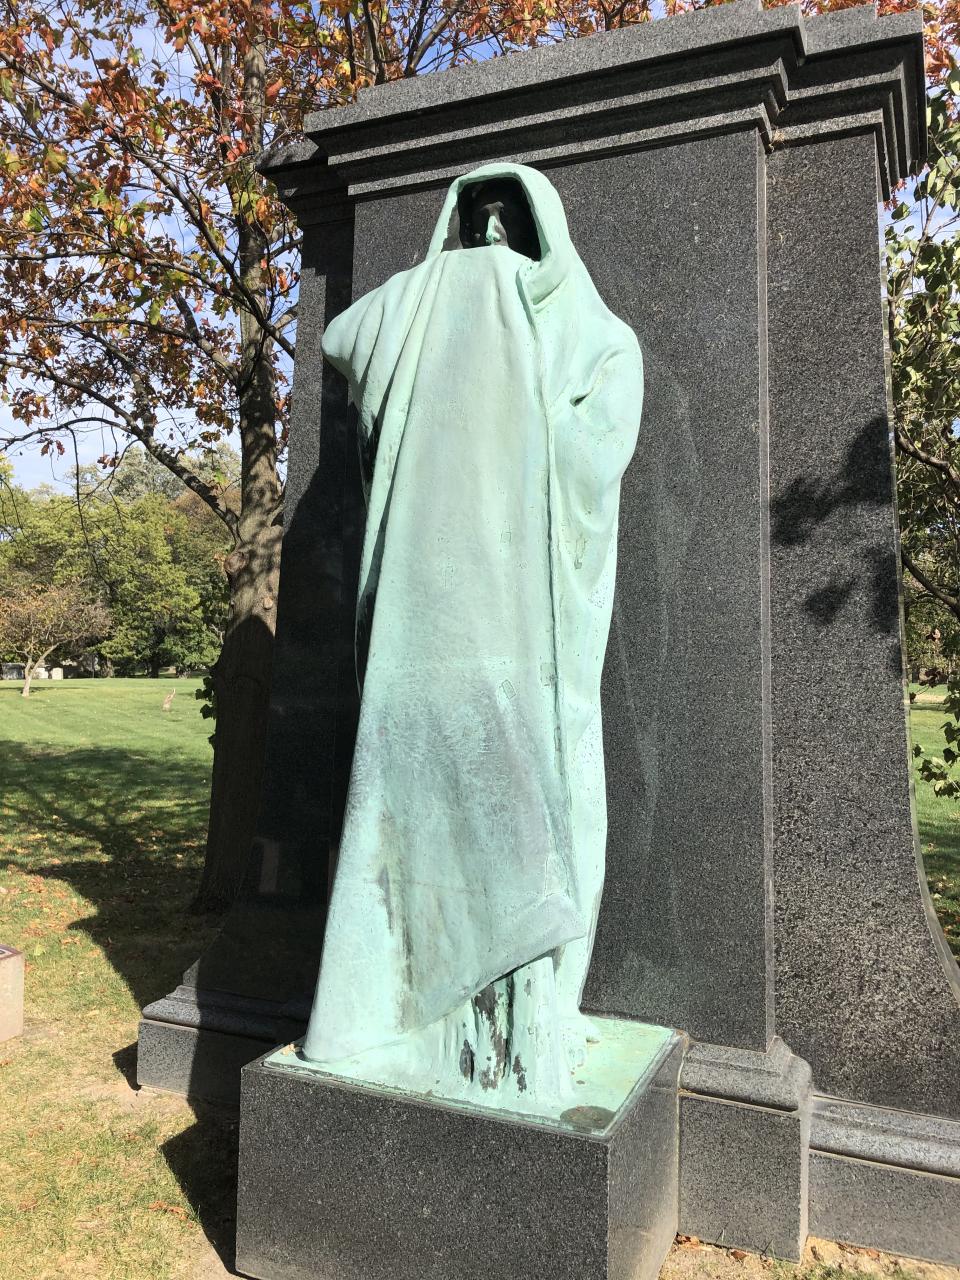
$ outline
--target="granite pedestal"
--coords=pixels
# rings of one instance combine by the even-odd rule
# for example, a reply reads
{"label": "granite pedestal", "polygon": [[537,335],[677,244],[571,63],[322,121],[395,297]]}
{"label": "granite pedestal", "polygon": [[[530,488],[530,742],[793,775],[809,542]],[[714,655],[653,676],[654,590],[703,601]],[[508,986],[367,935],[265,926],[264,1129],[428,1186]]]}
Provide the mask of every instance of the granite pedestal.
{"label": "granite pedestal", "polygon": [[808,1229],[808,1156],[811,1107],[809,1067],[776,1038],[766,1053],[698,1044],[690,1050],[681,1075],[680,1121],[681,1173],[679,1195],[681,1231],[729,1247],[747,1248],[790,1260],[800,1259]]}
{"label": "granite pedestal", "polygon": [[[904,710],[895,512],[877,206],[926,156],[921,14],[878,17],[870,6],[805,19],[794,4],[765,10],[744,1],[362,92],[356,104],[308,119],[305,136],[263,162],[305,232],[271,732],[260,832],[243,893],[224,930],[172,999],[144,1012],[145,1067],[171,1061],[174,1087],[235,1092],[235,1074],[200,1071],[179,1051],[164,1058],[160,1045],[223,1045],[236,1033],[240,1057],[298,1034],[316,976],[329,867],[334,866],[358,709],[352,641],[364,504],[344,383],[320,361],[322,327],[352,300],[422,259],[449,178],[485,161],[507,158],[546,168],[564,203],[574,243],[607,305],[637,332],[648,379],[640,446],[623,482],[617,592],[602,689],[609,821],[606,886],[584,1006],[592,1012],[680,1028],[698,1042],[681,1079],[681,1227],[707,1238],[797,1256],[809,1223],[881,1247],[949,1253],[941,1217],[951,1202],[960,1118],[960,975],[936,924],[915,842]],[[885,1142],[840,1151],[849,1114],[873,1108]],[[916,1123],[950,1158],[932,1172],[907,1134]],[[918,1217],[912,1226],[894,1210],[908,1183]],[[872,764],[851,791],[849,759]],[[241,1031],[255,1002],[257,1036]]]}
{"label": "granite pedestal", "polygon": [[819,1236],[960,1266],[960,1121],[854,1104],[820,1097],[813,1102],[811,1136],[809,1222],[811,1232]]}
{"label": "granite pedestal", "polygon": [[589,1105],[589,1099],[612,1100],[585,1087],[584,1103],[559,1116],[513,1116],[493,1110],[359,1085],[270,1055],[243,1069],[236,1269],[258,1280],[569,1280],[654,1280],[677,1229],[677,1085],[684,1040],[667,1032],[653,1054],[642,1050],[633,1062],[634,1073],[615,1108]]}
{"label": "granite pedestal", "polygon": [[18,950],[0,944],[0,1042],[22,1035],[24,1014],[24,957]]}

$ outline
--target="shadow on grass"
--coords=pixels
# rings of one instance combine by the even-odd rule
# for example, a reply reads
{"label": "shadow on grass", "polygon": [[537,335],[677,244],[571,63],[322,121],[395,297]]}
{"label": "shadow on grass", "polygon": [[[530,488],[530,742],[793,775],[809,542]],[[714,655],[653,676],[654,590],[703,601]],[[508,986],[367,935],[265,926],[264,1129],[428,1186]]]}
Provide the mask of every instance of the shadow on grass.
{"label": "shadow on grass", "polygon": [[134,1092],[138,1091],[140,1087],[137,1078],[137,1043],[135,1042],[119,1050],[115,1051],[112,1055],[113,1062],[118,1072]]}
{"label": "shadow on grass", "polygon": [[65,881],[94,907],[94,914],[73,924],[70,929],[86,933],[105,953],[140,1007],[171,989],[217,924],[187,915],[202,860],[208,791],[207,775],[192,763],[163,760],[118,749],[35,749],[21,747],[0,762],[0,788],[15,847],[4,859],[27,873]]}
{"label": "shadow on grass", "polygon": [[235,1115],[210,1104],[192,1103],[196,1124],[164,1142],[160,1150],[181,1187],[211,1245],[228,1271],[233,1274],[235,1261],[236,1213],[239,1125]]}
{"label": "shadow on grass", "polygon": [[[188,914],[202,862],[209,784],[207,773],[192,763],[110,748],[21,748],[0,758],[0,785],[8,845],[0,859],[27,873],[67,883],[93,907],[92,914],[69,925],[71,931],[84,933],[102,949],[140,1007],[170,990],[219,926],[216,918]],[[211,1244],[227,1267],[232,1268],[235,1225],[237,1122],[229,1113],[197,1105],[195,1124],[160,1147]],[[112,1057],[119,1074],[136,1090],[136,1043],[117,1050]]]}

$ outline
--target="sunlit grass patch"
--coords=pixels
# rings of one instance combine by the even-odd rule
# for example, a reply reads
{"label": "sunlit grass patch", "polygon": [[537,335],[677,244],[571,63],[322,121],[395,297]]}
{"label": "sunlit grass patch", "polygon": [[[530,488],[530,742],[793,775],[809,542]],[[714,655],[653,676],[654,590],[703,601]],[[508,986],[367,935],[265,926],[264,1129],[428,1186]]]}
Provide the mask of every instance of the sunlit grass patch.
{"label": "sunlit grass patch", "polygon": [[[195,1128],[193,1110],[182,1100],[135,1093],[126,1077],[141,1006],[173,987],[214,926],[187,913],[202,859],[211,754],[192,681],[115,681],[44,683],[25,701],[16,686],[0,682],[0,940],[23,950],[27,961],[25,1035],[0,1046],[0,1275],[5,1280],[95,1277],[110,1280],[175,1277],[184,1250],[204,1237],[168,1157],[168,1148]],[[170,712],[161,707],[172,686],[178,691]]]}
{"label": "sunlit grass patch", "polygon": [[[935,795],[931,785],[915,779],[917,822],[927,881],[943,931],[955,954],[960,958],[960,798],[946,798]],[[921,694],[914,702],[910,715],[911,737],[928,754],[941,755],[945,744],[942,731],[945,715],[940,706],[941,691],[926,691],[926,705],[921,700]]]}

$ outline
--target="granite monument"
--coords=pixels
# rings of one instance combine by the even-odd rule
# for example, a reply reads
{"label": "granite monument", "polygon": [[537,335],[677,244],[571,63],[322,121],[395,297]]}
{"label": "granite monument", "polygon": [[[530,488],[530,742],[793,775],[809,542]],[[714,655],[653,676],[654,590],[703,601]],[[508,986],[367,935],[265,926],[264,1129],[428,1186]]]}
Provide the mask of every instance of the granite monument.
{"label": "granite monument", "polygon": [[[240,1065],[304,1034],[316,974],[328,888],[340,840],[358,713],[352,635],[365,523],[362,484],[342,377],[321,363],[323,329],[357,299],[424,259],[444,188],[473,166],[509,161],[544,171],[561,197],[575,247],[605,304],[634,331],[644,352],[646,392],[637,456],[622,480],[616,588],[602,687],[607,816],[606,883],[582,1005],[586,1013],[682,1031],[691,1039],[679,1079],[679,1226],[706,1239],[796,1258],[808,1233],[960,1263],[960,978],[932,912],[918,857],[905,726],[896,533],[881,291],[878,201],[925,161],[925,115],[921,15],[878,16],[870,6],[805,19],[795,4],[763,11],[746,1],[364,92],[356,105],[312,118],[304,137],[265,162],[305,231],[304,261],[268,781],[245,890],[216,942],[175,993],[144,1011],[140,1079],[203,1094],[236,1095]],[[411,1126],[393,1098],[379,1098],[382,1135],[409,1135],[404,1155],[430,1150],[429,1119]],[[269,1165],[264,1146],[243,1139],[241,1201],[251,1212]],[[248,1107],[291,1078],[263,1064],[246,1067]],[[847,755],[872,751],[876,767],[849,794]],[[342,1108],[312,1093],[329,1126],[360,1097],[344,1085]],[[616,1151],[588,1133],[589,1149],[613,1169]],[[327,832],[330,856],[317,858],[316,831]]]}

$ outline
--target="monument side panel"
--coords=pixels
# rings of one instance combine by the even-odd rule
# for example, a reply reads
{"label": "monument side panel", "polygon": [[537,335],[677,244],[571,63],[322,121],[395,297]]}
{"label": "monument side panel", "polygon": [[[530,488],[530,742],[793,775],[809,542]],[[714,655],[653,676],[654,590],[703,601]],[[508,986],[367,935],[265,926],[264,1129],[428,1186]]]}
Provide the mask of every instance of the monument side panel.
{"label": "monument side panel", "polygon": [[606,303],[636,330],[644,354],[646,389],[640,444],[623,484],[616,601],[604,673],[603,707],[609,826],[605,891],[584,1007],[683,1028],[696,1039],[764,1050],[772,1033],[764,773],[764,446],[762,272],[762,206],[757,135],[747,130],[563,168],[556,176],[577,245]]}
{"label": "monument side panel", "polygon": [[870,133],[779,150],[770,157],[768,170],[770,383],[773,774],[777,1033],[812,1066],[817,1091],[888,1107],[960,1116],[958,972],[935,918],[924,879],[913,818],[901,650],[899,568],[876,210],[876,145]]}

